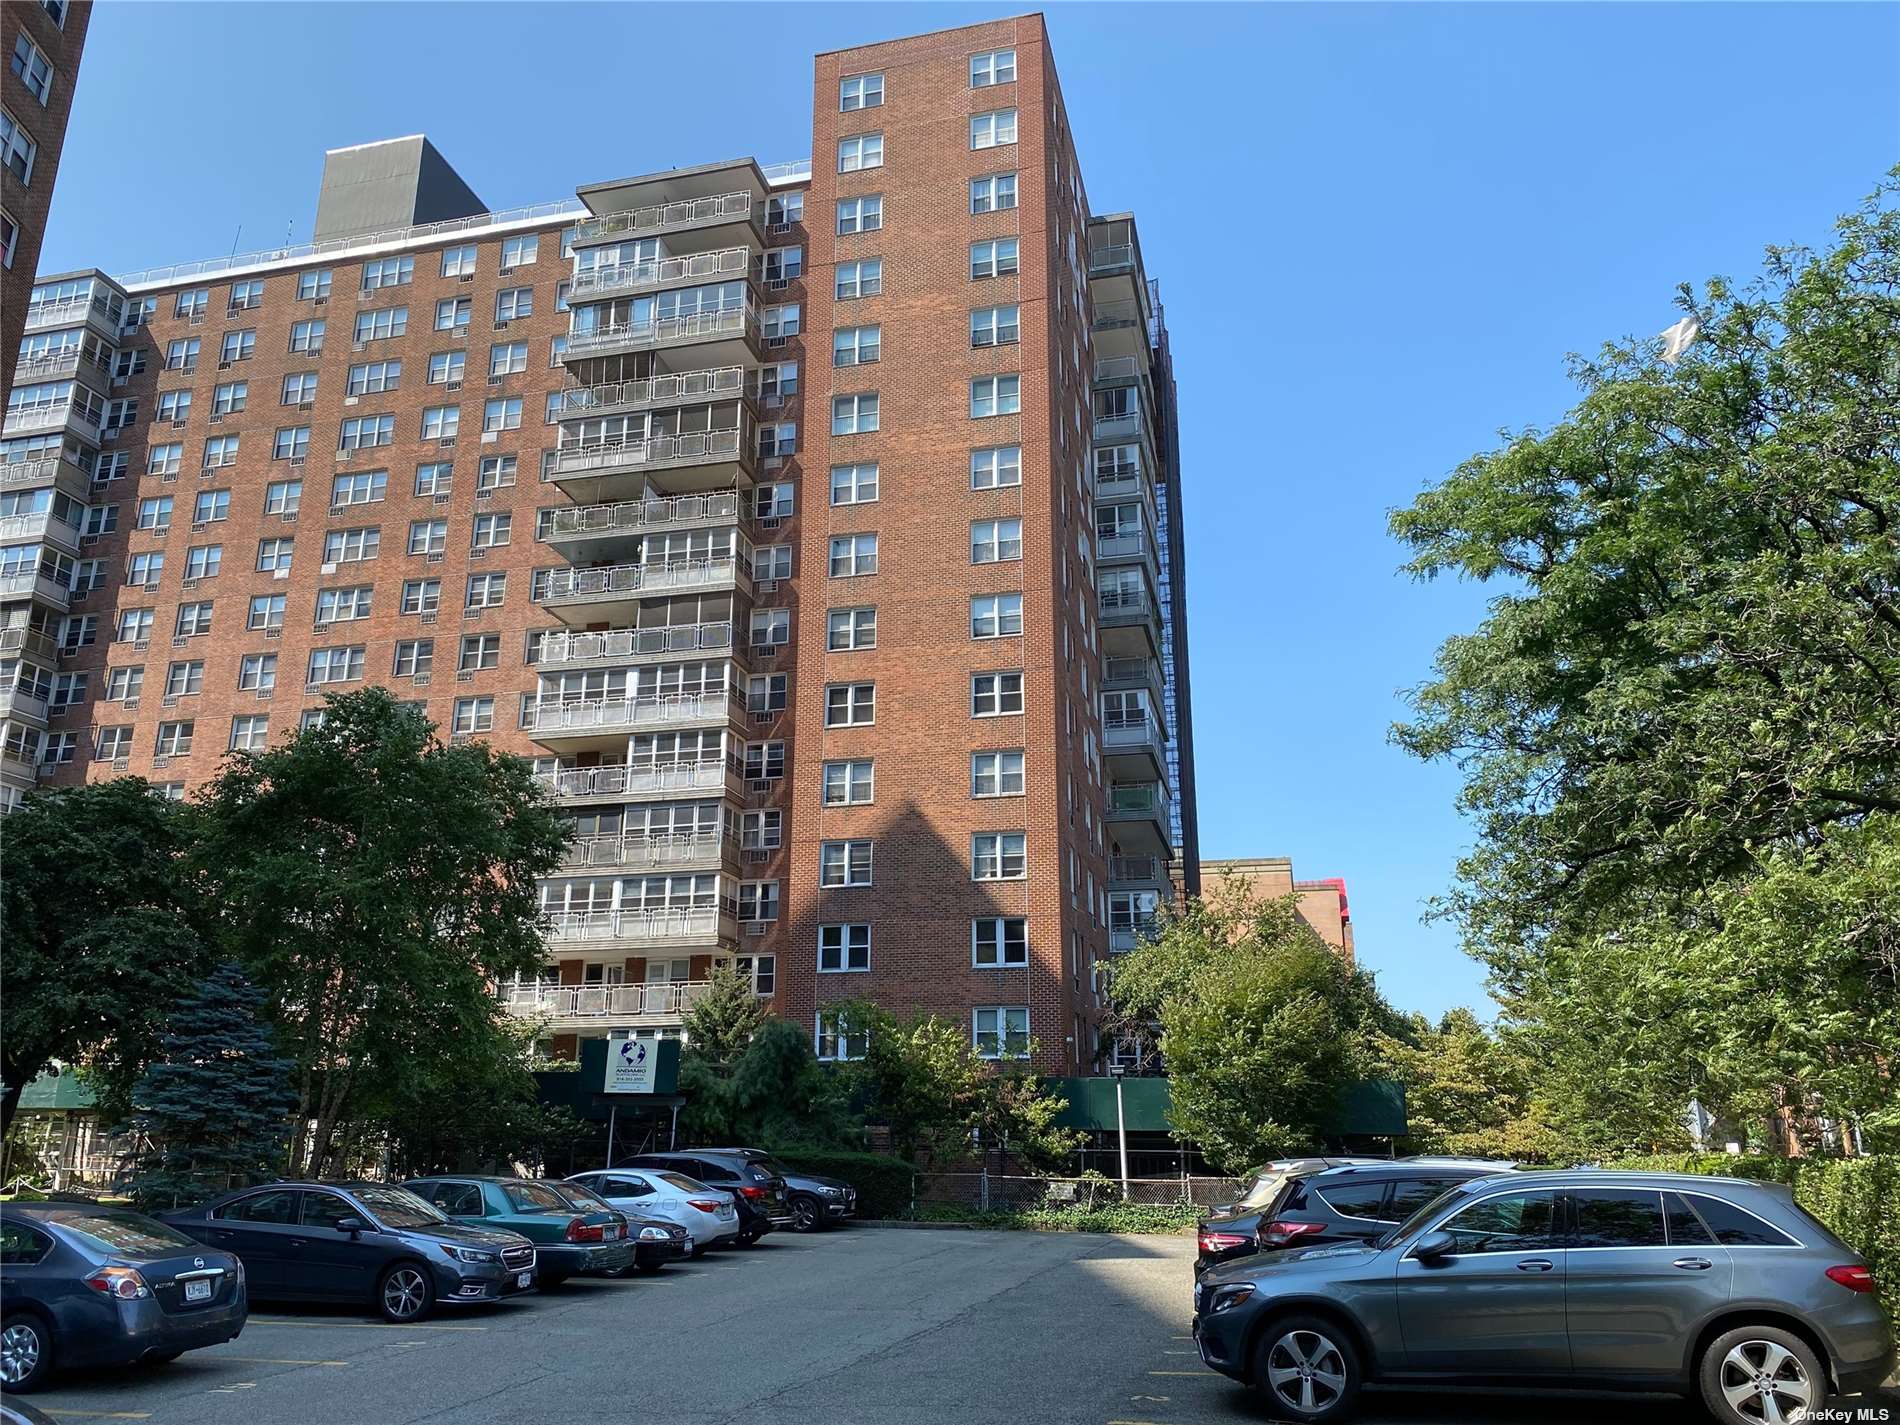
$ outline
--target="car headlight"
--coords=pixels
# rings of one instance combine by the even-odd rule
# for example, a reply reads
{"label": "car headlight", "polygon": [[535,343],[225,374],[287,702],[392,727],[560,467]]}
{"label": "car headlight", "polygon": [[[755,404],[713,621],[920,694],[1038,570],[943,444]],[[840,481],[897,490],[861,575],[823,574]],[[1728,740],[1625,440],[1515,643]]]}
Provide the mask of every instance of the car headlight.
{"label": "car headlight", "polygon": [[828,1197],[841,1198],[845,1196],[846,1189],[839,1187],[826,1187],[823,1190]]}
{"label": "car headlight", "polygon": [[452,1259],[471,1263],[496,1263],[500,1260],[498,1254],[494,1252],[444,1243],[440,1246],[445,1254]]}
{"label": "car headlight", "polygon": [[1242,1304],[1251,1297],[1255,1289],[1252,1283],[1223,1286],[1215,1291],[1209,1307],[1209,1314],[1217,1314]]}
{"label": "car headlight", "polygon": [[665,1228],[654,1226],[647,1226],[640,1229],[637,1240],[644,1241],[658,1241],[663,1242],[669,1240],[670,1235]]}

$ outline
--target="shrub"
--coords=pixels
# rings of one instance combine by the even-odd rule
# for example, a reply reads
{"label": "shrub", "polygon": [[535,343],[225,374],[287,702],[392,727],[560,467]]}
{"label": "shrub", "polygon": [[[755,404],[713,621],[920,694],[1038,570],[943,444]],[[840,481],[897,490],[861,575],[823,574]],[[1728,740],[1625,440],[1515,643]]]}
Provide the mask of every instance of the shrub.
{"label": "shrub", "polygon": [[775,1155],[790,1168],[846,1181],[858,1190],[858,1215],[867,1218],[899,1218],[908,1214],[912,1205],[915,1171],[909,1163],[886,1155],[842,1150],[793,1149],[780,1151]]}
{"label": "shrub", "polygon": [[1199,1213],[1193,1204],[1140,1204],[1114,1202],[1095,1205],[1067,1204],[1018,1209],[993,1208],[987,1209],[956,1204],[921,1204],[908,1217],[916,1221],[966,1224],[989,1229],[1033,1231],[1170,1234],[1195,1225]]}

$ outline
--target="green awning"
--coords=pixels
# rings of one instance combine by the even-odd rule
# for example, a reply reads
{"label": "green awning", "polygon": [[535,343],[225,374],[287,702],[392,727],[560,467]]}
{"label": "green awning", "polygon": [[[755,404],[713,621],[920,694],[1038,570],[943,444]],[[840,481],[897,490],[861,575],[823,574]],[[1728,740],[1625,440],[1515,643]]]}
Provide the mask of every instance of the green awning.
{"label": "green awning", "polygon": [[[1407,1131],[1405,1093],[1402,1083],[1381,1080],[1356,1083],[1346,1091],[1329,1132],[1344,1136],[1401,1136]],[[1058,1127],[1110,1133],[1117,1129],[1116,1079],[1112,1077],[1062,1077],[1045,1080],[1046,1087],[1065,1096],[1068,1104],[1055,1121]],[[1127,1132],[1170,1132],[1171,1097],[1167,1079],[1156,1077],[1130,1077],[1122,1079],[1122,1108]]]}
{"label": "green awning", "polygon": [[81,1111],[97,1107],[96,1095],[82,1082],[75,1070],[68,1069],[62,1072],[37,1076],[22,1092],[17,1108],[22,1111]]}

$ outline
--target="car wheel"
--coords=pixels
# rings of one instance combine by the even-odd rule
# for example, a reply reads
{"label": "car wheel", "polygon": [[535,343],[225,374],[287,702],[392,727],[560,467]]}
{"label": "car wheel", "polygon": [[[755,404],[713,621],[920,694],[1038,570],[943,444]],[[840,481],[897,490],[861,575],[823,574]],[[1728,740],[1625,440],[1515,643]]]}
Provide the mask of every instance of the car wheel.
{"label": "car wheel", "polygon": [[1699,1389],[1707,1410],[1726,1425],[1759,1425],[1803,1418],[1818,1410],[1826,1398],[1827,1376],[1813,1349],[1797,1335],[1774,1326],[1747,1326],[1721,1334],[1705,1349],[1698,1368]]}
{"label": "car wheel", "polygon": [[6,1317],[0,1325],[0,1384],[9,1390],[25,1393],[39,1388],[51,1373],[53,1352],[50,1334],[46,1324],[35,1316],[22,1313]]}
{"label": "car wheel", "polygon": [[797,1196],[792,1199],[793,1220],[791,1225],[794,1231],[801,1233],[813,1233],[823,1226],[823,1211],[817,1200],[807,1196]]}
{"label": "car wheel", "polygon": [[1253,1382],[1277,1413],[1298,1422],[1338,1421],[1348,1415],[1362,1379],[1355,1349],[1343,1331],[1332,1322],[1320,1318],[1295,1316],[1269,1323],[1255,1349]]}
{"label": "car wheel", "polygon": [[383,1273],[378,1283],[377,1304],[383,1317],[391,1323],[404,1324],[417,1321],[428,1315],[433,1303],[433,1294],[426,1267],[414,1262],[398,1262]]}

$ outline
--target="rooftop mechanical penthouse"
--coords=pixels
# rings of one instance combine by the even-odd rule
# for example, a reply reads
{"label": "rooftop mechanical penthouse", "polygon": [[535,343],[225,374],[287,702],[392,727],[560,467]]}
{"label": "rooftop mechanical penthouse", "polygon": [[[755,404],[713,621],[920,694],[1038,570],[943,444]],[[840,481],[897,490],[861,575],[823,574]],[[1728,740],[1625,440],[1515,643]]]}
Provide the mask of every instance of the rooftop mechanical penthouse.
{"label": "rooftop mechanical penthouse", "polygon": [[567,863],[541,888],[549,931],[545,974],[499,990],[564,1055],[584,1036],[673,1034],[716,963],[732,963],[831,1059],[861,1053],[864,1037],[833,1006],[857,998],[959,1018],[985,1053],[1083,1073],[1105,1061],[1098,966],[1197,875],[1176,398],[1165,320],[1132,214],[1092,215],[1041,17],[1028,16],[817,56],[810,162],[765,167],[748,157],[581,185],[578,200],[492,214],[421,136],[329,153],[312,245],[112,277],[93,270],[42,278],[32,290],[0,448],[0,777],[9,806],[31,787],[132,773],[183,796],[230,750],[256,749],[323,716],[323,695],[378,682],[417,704],[452,738],[483,738],[527,758],[574,823]]}

